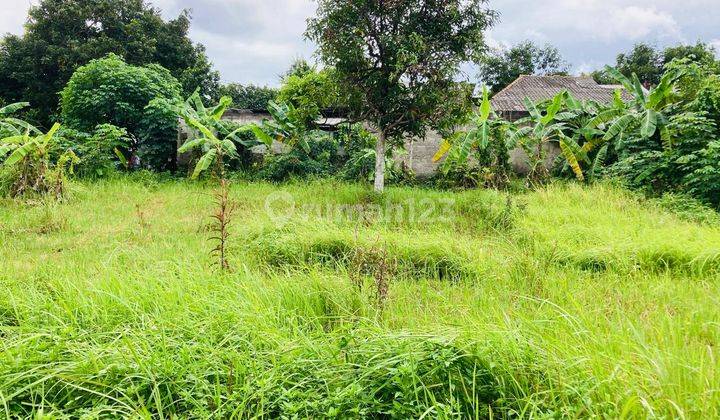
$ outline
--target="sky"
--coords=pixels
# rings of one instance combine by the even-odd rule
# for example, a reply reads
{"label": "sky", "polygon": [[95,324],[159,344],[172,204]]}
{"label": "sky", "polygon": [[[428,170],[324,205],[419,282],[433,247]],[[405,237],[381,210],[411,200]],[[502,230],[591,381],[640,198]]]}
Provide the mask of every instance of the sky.
{"label": "sky", "polygon": [[[574,73],[588,72],[612,63],[619,52],[628,51],[636,42],[648,42],[660,47],[682,43],[694,43],[699,40],[713,44],[720,52],[720,0],[489,0],[488,7],[500,13],[500,21],[487,34],[487,42],[494,47],[505,47],[527,39],[540,44],[550,43],[557,46]],[[315,13],[316,3],[311,0],[149,0],[168,19],[177,16],[182,9],[191,9],[193,20],[190,36],[193,40],[204,44],[223,81],[275,86],[279,83],[279,77],[296,58],[313,59],[314,46],[302,38],[307,19]],[[0,33],[22,33],[29,6],[38,0],[0,0]],[[476,78],[472,68],[466,68],[466,75],[472,80]]]}

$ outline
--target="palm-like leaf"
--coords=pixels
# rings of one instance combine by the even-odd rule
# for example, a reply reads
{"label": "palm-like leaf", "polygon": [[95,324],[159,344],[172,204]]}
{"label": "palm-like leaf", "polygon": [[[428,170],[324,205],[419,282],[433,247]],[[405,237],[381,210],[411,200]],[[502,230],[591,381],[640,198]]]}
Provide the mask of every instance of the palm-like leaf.
{"label": "palm-like leaf", "polygon": [[600,169],[604,164],[609,149],[609,145],[605,144],[598,152],[593,162],[593,164],[589,172],[590,178],[592,181],[598,177]]}
{"label": "palm-like leaf", "polygon": [[636,122],[636,116],[633,114],[625,114],[614,121],[610,126],[606,132],[603,138],[605,141],[609,141],[615,138],[628,128],[631,124]]}
{"label": "palm-like leaf", "polygon": [[214,163],[216,158],[218,155],[218,149],[212,148],[200,158],[194,169],[192,176],[193,179],[196,179]]}
{"label": "palm-like leaf", "polygon": [[649,138],[653,136],[657,130],[658,120],[658,113],[652,109],[647,109],[644,114],[641,129],[641,134],[643,138]]}
{"label": "palm-like leaf", "polygon": [[582,150],[575,140],[566,136],[562,135],[560,137],[559,143],[561,151],[565,158],[568,164],[572,169],[578,180],[582,181],[586,180],[580,165],[580,157],[583,153]]}

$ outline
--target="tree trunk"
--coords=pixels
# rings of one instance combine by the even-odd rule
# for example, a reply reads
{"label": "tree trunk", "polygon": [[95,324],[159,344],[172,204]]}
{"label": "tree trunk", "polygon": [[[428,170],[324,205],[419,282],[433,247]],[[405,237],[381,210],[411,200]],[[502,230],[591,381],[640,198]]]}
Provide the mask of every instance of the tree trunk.
{"label": "tree trunk", "polygon": [[384,189],[385,173],[385,164],[386,142],[386,138],[384,130],[381,130],[376,144],[376,152],[375,175],[374,188],[377,193],[383,193]]}

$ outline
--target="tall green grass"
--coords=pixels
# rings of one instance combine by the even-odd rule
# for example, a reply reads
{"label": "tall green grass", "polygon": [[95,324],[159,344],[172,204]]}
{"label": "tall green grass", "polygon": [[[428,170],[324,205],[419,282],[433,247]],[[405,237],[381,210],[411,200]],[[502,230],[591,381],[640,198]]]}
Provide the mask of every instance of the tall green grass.
{"label": "tall green grass", "polygon": [[[47,415],[55,417],[226,418],[353,418],[663,417],[708,418],[720,416],[720,374],[717,350],[720,339],[720,226],[693,223],[608,185],[588,187],[560,184],[512,197],[494,191],[443,192],[398,187],[379,198],[362,186],[329,181],[282,185],[237,182],[231,192],[239,205],[230,240],[230,273],[213,270],[208,230],[212,185],[134,177],[73,186],[72,198],[60,205],[4,200],[0,206],[0,411],[9,418]],[[397,262],[385,307],[379,311],[368,289],[358,290],[351,280],[357,273],[356,257],[379,247]],[[332,216],[335,205],[408,209],[408,203],[435,203],[455,200],[449,218]],[[280,190],[290,193],[298,207],[291,217],[279,224],[266,215],[265,199]],[[371,288],[372,271],[360,273]]]}

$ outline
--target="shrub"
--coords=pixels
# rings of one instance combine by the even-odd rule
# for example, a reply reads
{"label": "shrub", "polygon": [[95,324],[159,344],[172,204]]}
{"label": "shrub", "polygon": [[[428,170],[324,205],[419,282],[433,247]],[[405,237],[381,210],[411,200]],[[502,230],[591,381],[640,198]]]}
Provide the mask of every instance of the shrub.
{"label": "shrub", "polygon": [[663,209],[671,212],[680,218],[687,221],[711,225],[720,225],[720,214],[698,200],[687,195],[667,193],[661,197],[654,200],[657,205]]}
{"label": "shrub", "polygon": [[308,151],[295,147],[286,153],[270,154],[266,157],[262,167],[257,175],[262,179],[279,182],[294,178],[299,178],[331,176],[339,166],[338,147],[337,142],[328,134],[314,133],[305,141],[309,147]]}
{"label": "shrub", "polygon": [[376,138],[360,124],[342,126],[336,134],[338,143],[345,155],[345,163],[340,173],[342,178],[347,180],[364,181],[370,180],[374,178],[375,157],[374,153]]}
{"label": "shrub", "polygon": [[96,127],[92,133],[87,133],[71,129],[64,129],[58,135],[58,143],[60,150],[71,150],[80,158],[80,162],[76,165],[75,171],[78,176],[92,178],[101,178],[109,175],[121,168],[127,167],[128,161],[125,155],[131,146],[131,141],[125,129],[108,124],[103,124]]}
{"label": "shrub", "polygon": [[[127,129],[128,135],[138,139],[139,150],[145,153],[140,156],[143,165],[157,169],[167,169],[172,166],[173,157],[172,152],[176,146],[177,117],[170,112],[167,103],[179,100],[181,91],[180,84],[167,70],[158,65],[151,65],[140,67],[126,64],[121,58],[112,53],[102,59],[94,60],[77,70],[61,93],[62,118],[68,127],[83,131],[90,131],[100,124],[110,124]],[[167,102],[152,101],[159,98]]]}

